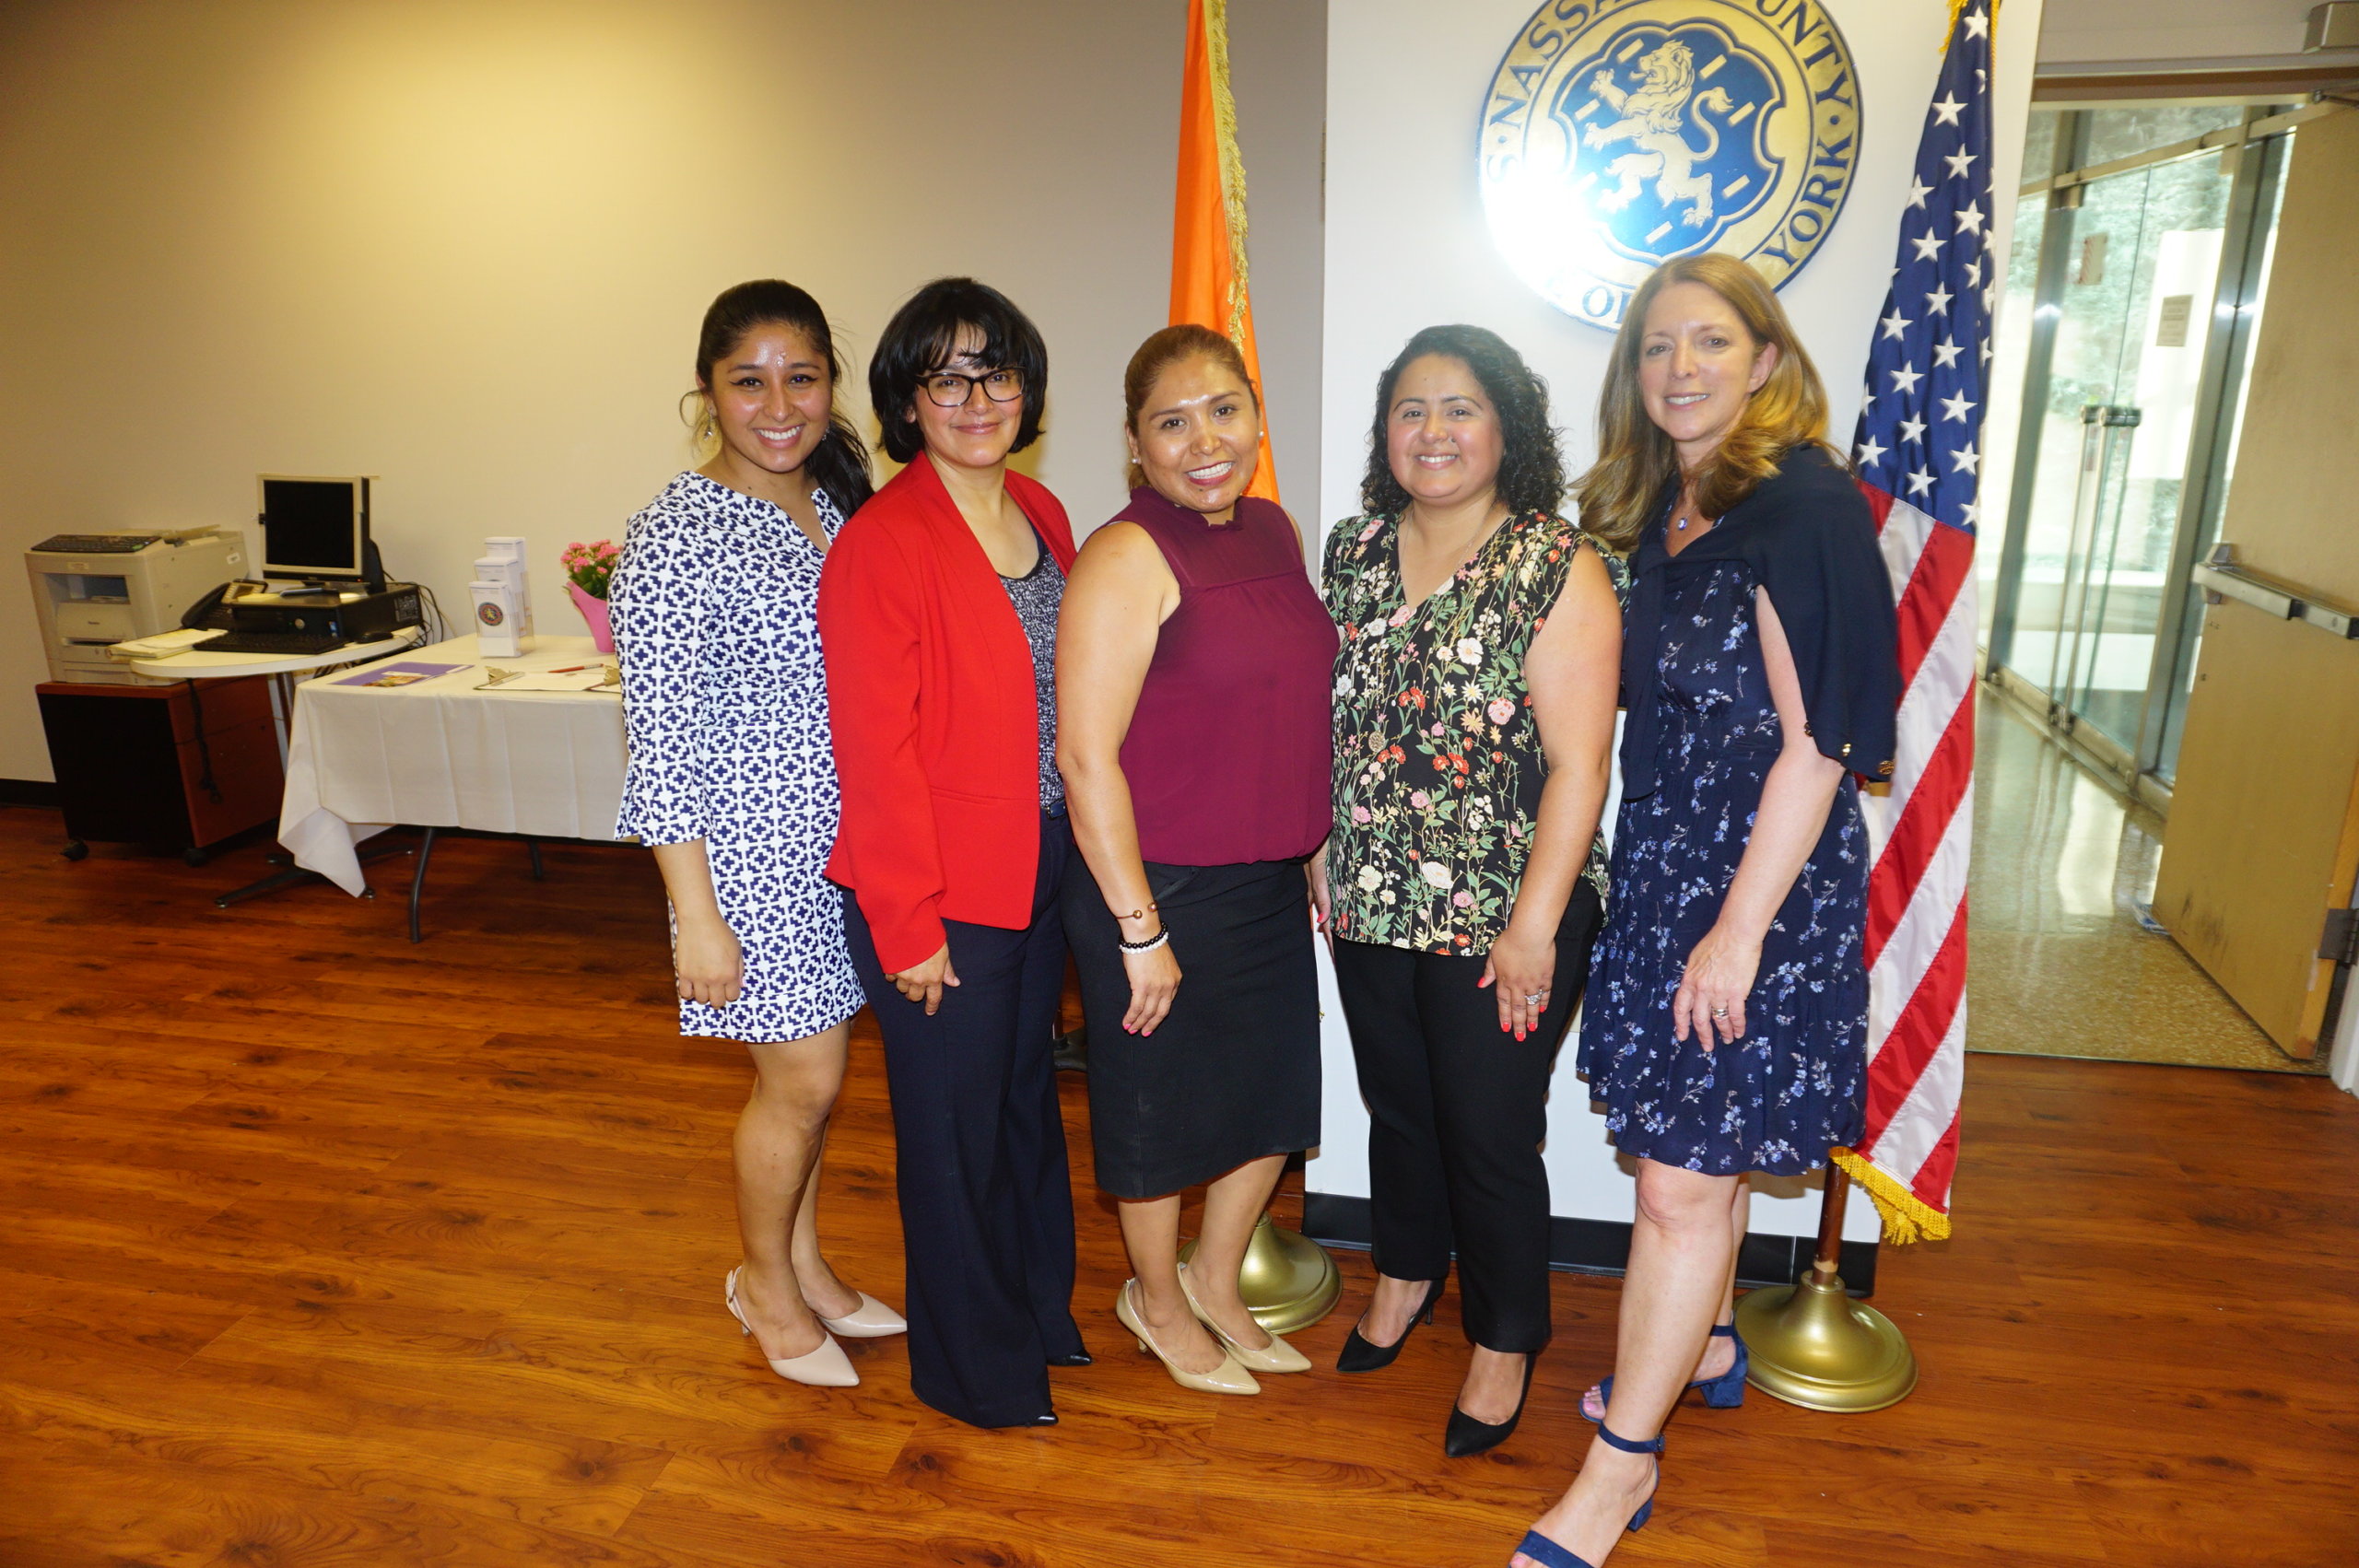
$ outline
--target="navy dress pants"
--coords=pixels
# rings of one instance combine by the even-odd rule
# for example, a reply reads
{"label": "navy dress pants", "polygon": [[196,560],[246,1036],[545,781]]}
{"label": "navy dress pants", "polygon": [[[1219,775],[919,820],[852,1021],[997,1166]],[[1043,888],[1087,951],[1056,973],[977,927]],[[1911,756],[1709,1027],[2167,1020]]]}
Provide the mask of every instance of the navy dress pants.
{"label": "navy dress pants", "polygon": [[1070,1306],[1075,1271],[1075,1245],[1067,1156],[1051,1055],[1066,961],[1058,893],[1074,844],[1062,813],[1044,817],[1031,922],[1021,930],[945,920],[956,988],[945,988],[936,1014],[902,997],[885,976],[855,898],[845,898],[851,954],[882,1032],[898,1149],[897,1185],[905,1238],[905,1306],[912,1392],[928,1406],[979,1427],[1032,1425],[1052,1412],[1047,1361],[1080,1353],[1084,1346]]}

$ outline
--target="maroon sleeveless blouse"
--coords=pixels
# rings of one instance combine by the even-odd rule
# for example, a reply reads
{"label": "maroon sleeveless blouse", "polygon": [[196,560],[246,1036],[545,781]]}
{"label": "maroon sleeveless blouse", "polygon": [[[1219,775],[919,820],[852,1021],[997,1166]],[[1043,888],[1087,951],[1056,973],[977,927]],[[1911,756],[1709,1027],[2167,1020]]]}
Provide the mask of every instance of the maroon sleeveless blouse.
{"label": "maroon sleeveless blouse", "polygon": [[1133,798],[1143,859],[1156,863],[1208,866],[1309,857],[1332,828],[1332,690],[1338,634],[1307,573],[1295,529],[1281,507],[1257,497],[1241,498],[1230,523],[1219,526],[1142,486],[1114,521],[1136,523],[1156,542],[1180,588],[1180,603],[1163,626],[1120,757]]}

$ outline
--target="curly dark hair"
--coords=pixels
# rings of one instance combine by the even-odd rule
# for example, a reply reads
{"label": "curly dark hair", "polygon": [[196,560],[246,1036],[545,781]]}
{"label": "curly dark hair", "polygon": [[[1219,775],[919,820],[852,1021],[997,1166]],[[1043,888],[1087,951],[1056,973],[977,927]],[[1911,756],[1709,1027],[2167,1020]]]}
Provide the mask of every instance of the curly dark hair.
{"label": "curly dark hair", "polygon": [[1502,426],[1502,459],[1496,484],[1497,497],[1513,513],[1558,512],[1567,486],[1558,433],[1550,422],[1547,384],[1503,338],[1486,329],[1464,323],[1431,326],[1415,333],[1380,375],[1367,465],[1361,492],[1363,509],[1371,516],[1397,516],[1412,499],[1391,470],[1386,430],[1397,380],[1411,363],[1430,354],[1454,358],[1466,366],[1496,412]]}

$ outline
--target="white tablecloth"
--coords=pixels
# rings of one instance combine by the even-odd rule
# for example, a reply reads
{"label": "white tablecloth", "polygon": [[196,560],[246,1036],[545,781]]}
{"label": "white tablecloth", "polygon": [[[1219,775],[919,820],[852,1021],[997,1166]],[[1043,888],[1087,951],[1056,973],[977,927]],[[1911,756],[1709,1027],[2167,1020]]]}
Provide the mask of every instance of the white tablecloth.
{"label": "white tablecloth", "polygon": [[[487,676],[473,634],[414,650],[403,661],[467,664],[464,671],[394,689],[345,685],[351,671],[310,681],[297,687],[279,836],[299,866],[319,872],[357,896],[366,889],[356,850],[358,842],[395,824],[462,827],[546,837],[610,840],[616,824],[627,759],[620,697],[612,692],[540,693],[474,689]],[[546,671],[600,660],[589,637],[541,636],[525,655],[487,661],[499,669]]]}

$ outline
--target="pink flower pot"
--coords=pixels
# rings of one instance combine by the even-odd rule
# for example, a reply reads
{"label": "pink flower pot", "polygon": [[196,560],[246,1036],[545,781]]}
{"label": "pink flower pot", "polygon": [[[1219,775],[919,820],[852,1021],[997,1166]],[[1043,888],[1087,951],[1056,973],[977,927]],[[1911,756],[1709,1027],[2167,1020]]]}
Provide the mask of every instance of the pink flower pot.
{"label": "pink flower pot", "polygon": [[592,596],[577,584],[568,582],[567,590],[575,606],[586,623],[595,648],[600,653],[611,653],[616,649],[609,620],[609,607],[606,601]]}

